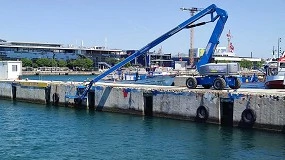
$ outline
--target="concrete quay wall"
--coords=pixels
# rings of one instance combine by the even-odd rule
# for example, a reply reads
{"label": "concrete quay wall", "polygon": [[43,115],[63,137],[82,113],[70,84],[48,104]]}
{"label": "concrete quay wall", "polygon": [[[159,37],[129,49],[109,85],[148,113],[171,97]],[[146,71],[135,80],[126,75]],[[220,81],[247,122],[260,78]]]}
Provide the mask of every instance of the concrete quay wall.
{"label": "concrete quay wall", "polygon": [[1,82],[0,85],[0,94],[2,98],[6,98],[11,99],[12,97],[12,82]]}
{"label": "concrete quay wall", "polygon": [[[236,126],[264,129],[267,130],[284,131],[285,121],[285,90],[246,89],[230,90],[219,91],[208,89],[196,89],[190,90],[184,87],[171,86],[171,87],[118,84],[96,83],[96,86],[93,86],[91,92],[89,92],[87,100],[83,104],[88,108],[103,111],[108,111],[132,113],[149,116],[155,116],[198,121],[223,125]],[[77,86],[83,84],[77,83],[47,82],[40,84],[36,82],[27,84],[22,82],[18,82],[0,81],[0,97],[8,98],[18,100],[23,100],[35,103],[42,103],[56,105],[62,105],[74,107],[74,100],[65,95],[75,95]]]}

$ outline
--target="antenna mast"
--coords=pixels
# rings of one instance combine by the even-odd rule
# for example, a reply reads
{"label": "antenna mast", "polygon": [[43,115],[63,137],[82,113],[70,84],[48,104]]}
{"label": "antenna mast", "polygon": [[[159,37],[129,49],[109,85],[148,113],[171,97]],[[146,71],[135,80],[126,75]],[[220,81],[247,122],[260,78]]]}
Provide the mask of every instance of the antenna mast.
{"label": "antenna mast", "polygon": [[[190,42],[189,57],[190,59],[189,60],[191,69],[194,65],[194,55],[193,50],[194,46],[193,48],[194,44],[194,27],[193,27],[191,28],[190,29]],[[195,13],[202,10],[204,8],[195,8],[197,7],[186,8],[182,7],[184,8],[179,8],[183,11],[189,11],[190,13],[191,18]]]}

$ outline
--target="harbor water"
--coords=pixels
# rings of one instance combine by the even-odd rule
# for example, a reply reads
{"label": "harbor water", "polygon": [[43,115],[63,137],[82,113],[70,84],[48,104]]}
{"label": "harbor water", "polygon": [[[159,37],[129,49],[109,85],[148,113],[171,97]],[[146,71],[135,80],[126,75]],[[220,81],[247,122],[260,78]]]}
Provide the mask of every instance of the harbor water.
{"label": "harbor water", "polygon": [[17,159],[21,160],[26,159],[272,159],[285,159],[285,138],[284,134],[254,130],[222,127],[215,125],[168,119],[132,115],[81,110],[70,108],[49,106],[37,104],[18,102],[7,100],[0,100],[0,153],[1,159]]}

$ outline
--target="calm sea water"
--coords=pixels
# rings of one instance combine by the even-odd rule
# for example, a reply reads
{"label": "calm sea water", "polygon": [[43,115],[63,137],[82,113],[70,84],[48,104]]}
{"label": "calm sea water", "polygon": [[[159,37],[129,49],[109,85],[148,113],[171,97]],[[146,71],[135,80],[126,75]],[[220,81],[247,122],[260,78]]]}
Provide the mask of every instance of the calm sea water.
{"label": "calm sea water", "polygon": [[285,134],[234,128],[225,128],[214,125],[167,119],[159,118],[148,118],[141,116],[80,110],[62,107],[57,107],[3,100],[0,100],[0,155],[1,159],[100,159],[182,159],[285,159]]}

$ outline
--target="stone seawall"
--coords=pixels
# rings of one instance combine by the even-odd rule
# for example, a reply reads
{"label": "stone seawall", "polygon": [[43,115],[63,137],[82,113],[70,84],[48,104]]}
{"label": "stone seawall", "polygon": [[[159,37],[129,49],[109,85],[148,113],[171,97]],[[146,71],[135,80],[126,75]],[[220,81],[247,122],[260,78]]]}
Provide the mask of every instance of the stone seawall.
{"label": "stone seawall", "polygon": [[[171,86],[151,86],[119,84],[96,83],[88,94],[87,99],[83,102],[84,108],[102,111],[122,112],[150,116],[155,116],[179,119],[203,122],[208,123],[213,123],[225,126],[236,126],[269,130],[284,131],[285,121],[285,90],[246,89],[230,90],[219,91],[210,89],[196,89],[190,90],[185,87]],[[42,81],[29,81],[29,83],[22,81],[0,81],[0,97],[37,103],[74,107],[74,99],[70,98],[70,95],[75,95],[77,86],[83,83],[44,82]]]}

